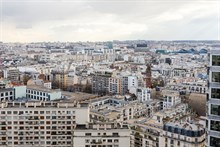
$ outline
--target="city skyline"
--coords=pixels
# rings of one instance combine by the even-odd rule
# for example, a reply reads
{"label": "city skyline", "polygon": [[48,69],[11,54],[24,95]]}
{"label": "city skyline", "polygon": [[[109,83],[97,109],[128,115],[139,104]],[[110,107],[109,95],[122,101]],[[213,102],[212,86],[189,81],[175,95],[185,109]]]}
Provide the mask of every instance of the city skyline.
{"label": "city skyline", "polygon": [[120,40],[194,40],[219,40],[219,1],[215,0],[210,1],[200,0],[194,1],[182,0],[177,2],[173,0],[159,1],[145,1],[139,0],[138,2],[130,0],[120,1],[99,1],[95,0],[91,1],[84,0],[80,1],[58,0],[49,0],[45,1],[41,0],[37,1],[33,0],[28,1],[24,0],[1,0],[1,16],[0,25],[1,23],[0,41],[7,42],[27,42],[50,41],[97,41]]}

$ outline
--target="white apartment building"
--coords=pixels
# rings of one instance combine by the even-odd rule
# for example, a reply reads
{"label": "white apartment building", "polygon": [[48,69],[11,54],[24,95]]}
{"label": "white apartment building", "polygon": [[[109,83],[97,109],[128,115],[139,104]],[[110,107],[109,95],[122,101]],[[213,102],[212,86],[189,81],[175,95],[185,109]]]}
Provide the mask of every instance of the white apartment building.
{"label": "white apartment building", "polygon": [[6,102],[4,103],[0,103],[0,146],[3,147],[52,147],[73,147],[73,136],[72,134],[76,124],[86,124],[89,120],[89,111],[88,104],[80,104],[57,102]]}
{"label": "white apartment building", "polygon": [[16,86],[12,88],[8,88],[0,89],[0,101],[4,101],[2,100],[8,101],[6,100],[10,101],[14,100],[18,98],[25,98],[38,100],[43,101],[47,101],[59,99],[61,98],[61,91],[59,90],[46,89],[46,88],[38,86],[28,85],[30,86]]}
{"label": "white apartment building", "polygon": [[142,87],[138,87],[137,90],[137,97],[138,101],[143,102],[151,100],[151,89],[149,88]]}
{"label": "white apartment building", "polygon": [[90,116],[91,116],[91,120],[96,121],[102,120],[111,121],[116,121],[120,122],[124,121],[128,121],[132,119],[135,119],[143,117],[149,118],[149,117],[153,116],[154,112],[158,111],[160,107],[160,102],[155,100],[153,101],[149,101],[145,103],[139,103],[138,101],[134,101],[129,103],[124,100],[120,100],[115,98],[102,97],[101,100],[96,99],[98,100],[86,101],[89,103],[90,103],[91,112],[92,112]]}
{"label": "white apartment building", "polygon": [[92,124],[94,123],[87,123],[89,124],[81,125],[77,125],[75,130],[73,139],[74,147],[130,147],[130,131],[128,125],[116,123],[98,123]]}
{"label": "white apartment building", "polygon": [[62,98],[61,97],[61,92],[60,90],[56,90],[48,89],[38,86],[34,86],[30,85],[24,88],[26,88],[26,96],[27,98],[39,100],[44,101],[48,101],[58,99]]}
{"label": "white apartment building", "polygon": [[129,91],[131,87],[137,87],[138,85],[138,80],[137,76],[128,76],[128,89]]}
{"label": "white apartment building", "polygon": [[2,88],[4,89],[0,89],[0,102],[3,101],[9,101],[7,100],[11,101],[14,100],[15,96],[14,98],[14,93],[15,93],[13,88]]}
{"label": "white apartment building", "polygon": [[181,103],[181,97],[180,99],[178,91],[164,90],[163,92],[162,90],[163,96],[163,109],[167,109],[172,107],[176,105]]}

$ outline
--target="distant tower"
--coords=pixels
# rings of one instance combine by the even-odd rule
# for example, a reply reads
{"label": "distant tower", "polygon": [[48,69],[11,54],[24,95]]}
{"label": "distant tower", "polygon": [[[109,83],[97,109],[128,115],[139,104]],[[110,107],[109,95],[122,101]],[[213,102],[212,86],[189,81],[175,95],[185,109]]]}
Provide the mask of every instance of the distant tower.
{"label": "distant tower", "polygon": [[148,88],[152,88],[152,81],[151,77],[152,79],[151,72],[151,64],[147,64],[146,75],[145,82],[146,80],[146,87]]}

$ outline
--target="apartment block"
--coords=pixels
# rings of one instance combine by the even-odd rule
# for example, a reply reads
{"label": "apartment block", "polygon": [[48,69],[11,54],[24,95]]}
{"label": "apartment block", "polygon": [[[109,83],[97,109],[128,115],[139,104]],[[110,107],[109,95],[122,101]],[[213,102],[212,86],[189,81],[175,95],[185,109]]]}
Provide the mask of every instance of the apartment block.
{"label": "apartment block", "polygon": [[87,123],[89,124],[81,125],[77,125],[76,128],[74,132],[74,137],[73,141],[74,143],[74,147],[130,147],[130,131],[128,125],[116,123]]}
{"label": "apartment block", "polygon": [[181,98],[179,96],[179,92],[177,91],[168,90],[164,90],[162,91],[163,95],[162,93],[163,97],[163,109],[167,109],[172,107],[176,105],[181,103]]}
{"label": "apartment block", "polygon": [[3,70],[4,78],[5,78],[13,82],[18,82],[19,78],[19,72],[20,74],[19,69],[15,68],[7,68]]}
{"label": "apartment block", "polygon": [[0,147],[31,147],[29,146],[37,147],[65,147],[73,147],[73,131],[76,125],[84,124],[89,121],[89,111],[88,104],[79,104],[59,102],[5,102],[0,104]]}
{"label": "apartment block", "polygon": [[38,100],[43,101],[48,101],[58,99],[62,98],[61,97],[61,91],[59,90],[47,89],[43,87],[30,85],[28,87],[27,85],[26,92],[26,97],[29,98]]}
{"label": "apartment block", "polygon": [[188,147],[186,146],[193,147],[204,147],[205,145],[205,137],[206,139],[205,128],[201,124],[197,123],[198,124],[191,122],[181,122],[183,123],[168,122],[170,123],[166,123],[163,128],[163,135],[165,139],[165,147],[177,147],[175,146],[184,147]]}
{"label": "apartment block", "polygon": [[215,147],[220,146],[220,50],[216,50],[218,49],[214,50],[210,50],[210,54],[209,55],[210,61],[208,70],[209,78],[208,86],[207,105],[208,109],[207,114],[208,121],[207,119],[207,128],[208,132],[207,146],[211,147]]}
{"label": "apartment block", "polygon": [[143,102],[151,100],[151,89],[143,87],[138,87],[137,90],[137,99],[141,102]]}
{"label": "apartment block", "polygon": [[10,101],[14,100],[15,96],[14,98],[14,94],[15,92],[13,88],[2,88],[4,89],[0,89],[0,101]]}
{"label": "apartment block", "polygon": [[112,74],[111,72],[106,72],[107,71],[103,72],[96,72],[92,77],[92,93],[104,94],[108,93],[109,89],[109,78],[110,78]]}

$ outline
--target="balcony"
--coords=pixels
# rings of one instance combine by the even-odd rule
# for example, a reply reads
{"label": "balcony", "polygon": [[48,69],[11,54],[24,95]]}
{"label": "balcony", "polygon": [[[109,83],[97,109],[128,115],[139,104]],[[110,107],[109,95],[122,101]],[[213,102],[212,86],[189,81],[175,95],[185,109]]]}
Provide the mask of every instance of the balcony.
{"label": "balcony", "polygon": [[102,144],[102,141],[101,140],[95,141],[97,140],[94,140],[89,143],[94,144]]}

